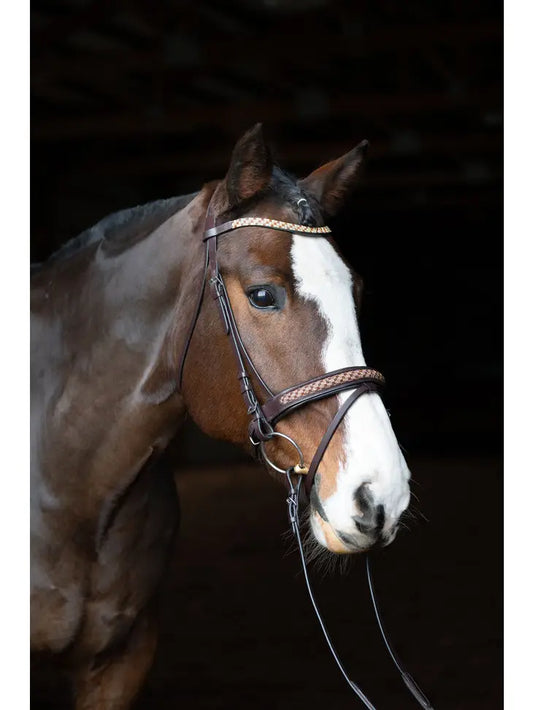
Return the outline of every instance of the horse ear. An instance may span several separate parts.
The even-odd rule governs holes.
[[[317,199],[326,213],[332,216],[336,214],[342,206],[346,198],[356,185],[360,176],[361,170],[368,147],[368,141],[364,140],[351,151],[339,158],[325,164],[300,181],[303,187]]]
[[[229,168],[224,181],[230,208],[256,194],[266,186],[270,181],[273,165],[270,151],[264,140],[262,124],[258,123],[243,135],[236,144],[233,151]]]

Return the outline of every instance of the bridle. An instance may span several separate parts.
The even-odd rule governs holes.
[[[362,395],[368,392],[377,391],[385,384],[385,378],[377,370],[362,366],[342,368],[308,380],[274,394],[261,376],[248,353],[240,335],[222,274],[219,269],[217,254],[219,237],[243,227],[259,227],[309,236],[331,234],[331,229],[326,226],[315,227],[295,224],[259,217],[240,218],[215,226],[215,219],[210,205],[207,212],[204,236],[203,240],[206,245],[205,270],[197,308],[187,339],[179,369],[179,382],[181,387],[185,360],[203,299],[206,282],[209,286],[213,297],[217,303],[225,331],[229,338],[237,364],[241,392],[249,415],[249,437],[254,453],[275,471],[284,474],[287,468],[277,466],[266,453],[264,444],[276,437],[282,438],[292,445],[299,459],[291,469],[295,475],[305,475],[305,489],[309,495],[319,465],[331,439],[351,405]],[[336,414],[322,439],[310,464],[306,464],[300,447],[291,437],[275,430],[275,425],[284,417],[310,402],[332,396],[350,389],[354,390]],[[252,373],[266,397],[261,404],[256,393],[251,377]]]
[[[200,312],[207,283],[217,304],[225,331],[229,338],[237,365],[240,388],[249,416],[249,439],[255,455],[275,471],[286,476],[289,492],[287,499],[289,520],[298,545],[306,584],[312,604],[332,655],[350,687],[369,710],[376,710],[363,692],[348,676],[334,648],[316,603],[307,570],[299,523],[299,504],[302,479],[306,479],[304,487],[309,498],[316,473],[332,437],[350,408],[360,396],[372,392],[380,392],[385,383],[385,377],[374,368],[355,366],[332,371],[293,386],[274,394],[256,368],[241,338],[222,274],[219,269],[217,254],[219,237],[244,227],[257,227],[307,236],[327,235],[331,233],[330,227],[300,225],[262,217],[246,217],[236,219],[217,225],[211,201],[207,210],[204,229],[205,259],[202,283],[180,361],[177,380],[181,389],[186,358]],[[337,411],[326,430],[309,465],[305,461],[301,448],[292,437],[275,429],[276,424],[284,417],[309,403],[347,391],[353,390]],[[374,592],[368,554],[366,560],[367,576],[373,605],[380,631],[388,651],[410,692],[425,710],[432,710],[431,704],[412,678],[402,667],[385,634]],[[280,467],[270,459],[265,450],[265,443],[276,437],[281,438],[291,444],[297,455],[298,461],[289,468]],[[253,376],[266,395],[260,403],[251,377]]]

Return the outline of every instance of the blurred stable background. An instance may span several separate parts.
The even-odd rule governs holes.
[[[144,1],[33,0],[31,17],[32,163],[32,261],[42,260],[62,243],[114,210],[199,189],[203,182],[224,176],[233,144],[242,132],[260,120],[281,166],[301,176],[367,138],[371,144],[365,178],[344,213],[331,226],[344,254],[366,282],[361,324],[367,361],[388,376],[387,404],[415,477],[413,519],[394,545],[376,556],[376,581],[387,623],[407,664],[439,708],[501,708],[500,616],[502,225],[502,6],[482,0],[416,2],[307,0]],[[354,703],[328,656],[307,602],[297,560],[281,536],[286,528],[283,491],[236,450],[206,439],[190,426],[184,438],[183,470],[176,473],[184,512],[183,531],[161,608],[165,628],[156,663],[137,707],[228,708],[352,707]],[[316,578],[322,605],[351,672],[381,708],[416,707],[404,693],[380,646],[370,613],[361,564],[356,561],[349,575]],[[58,707],[56,698],[34,689],[34,707]]]

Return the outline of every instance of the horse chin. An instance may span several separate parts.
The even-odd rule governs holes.
[[[354,532],[347,534],[337,531],[327,522],[322,518],[318,512],[311,507],[309,519],[312,532],[316,541],[320,546],[337,555],[353,555],[362,553],[369,550],[379,542],[376,538]],[[387,540],[386,544],[390,544]]]

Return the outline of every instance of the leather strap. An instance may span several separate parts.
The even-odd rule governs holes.
[[[243,217],[215,226],[214,223],[207,226],[205,231],[204,240],[208,240],[212,238],[236,229],[243,227],[259,227],[305,235],[322,235],[331,233],[331,229],[326,226],[315,227],[285,222],[268,218],[258,217]]]
[[[360,396],[368,392],[377,391],[378,387],[376,383],[371,381],[367,381],[359,385],[351,395],[346,400],[339,409],[330,423],[314,455],[310,465],[308,473],[305,477],[304,486],[309,498],[314,480],[318,467],[335,432],[349,409]]]
[[[190,345],[196,325],[200,313],[204,295],[208,266],[208,253],[206,248],[205,253],[204,266],[201,285],[198,292],[198,296],[193,316],[190,323],[187,333],[187,335],[178,368],[178,376],[177,381],[180,392],[182,388],[183,376],[185,364]]]
[[[316,400],[336,394],[365,382],[385,384],[385,377],[375,369],[366,367],[348,367],[339,369],[311,379],[292,387],[288,388],[277,394],[263,404],[263,411],[270,422],[274,423],[294,409]]]
[[[185,343],[180,360],[178,368],[178,386],[181,392],[183,381],[183,377],[186,359],[200,313],[205,291],[205,287],[208,275],[209,263],[209,251],[206,244],[205,250],[204,267],[201,286],[198,292],[198,296],[193,316],[188,329]],[[212,208],[212,197],[206,212],[204,223],[204,231],[215,224],[215,220]]]

